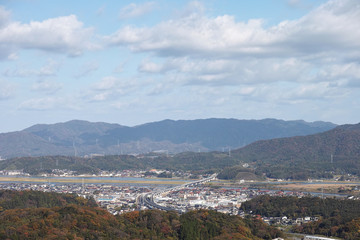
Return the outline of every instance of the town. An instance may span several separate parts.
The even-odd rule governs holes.
[[[204,209],[215,210],[227,214],[244,216],[248,214],[240,210],[241,204],[246,201],[258,196],[267,194],[273,196],[290,196],[303,197],[308,194],[302,192],[288,191],[269,190],[250,188],[245,185],[247,181],[239,181],[239,187],[222,187],[206,183],[215,179],[216,175],[202,175],[200,180],[188,179],[188,182],[179,186],[175,186],[167,184],[157,184],[144,182],[135,184],[123,183],[85,183],[84,176],[80,182],[66,183],[58,182],[46,175],[45,182],[26,182],[19,180],[19,176],[30,177],[20,171],[1,171],[0,175],[5,176],[16,176],[12,182],[0,182],[0,189],[17,190],[30,190],[47,192],[68,193],[75,194],[87,198],[94,198],[98,205],[115,215],[136,210],[142,210],[154,208],[173,210],[177,211],[181,213],[197,209]],[[286,225],[297,225],[311,221],[317,221],[316,217],[310,216],[304,218],[292,219],[287,216],[280,217],[261,217],[267,224]],[[137,177],[139,178],[147,176],[145,171],[124,171],[120,172],[104,172],[97,178],[106,177]],[[70,171],[54,171],[51,176],[66,177],[72,176]],[[141,197],[146,195],[153,204],[145,204]],[[185,172],[181,175],[188,178],[192,174]],[[164,172],[160,170],[152,171],[160,174]]]

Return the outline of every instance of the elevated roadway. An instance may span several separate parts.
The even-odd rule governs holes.
[[[214,174],[210,176],[210,177],[192,182],[183,184],[179,186],[174,187],[159,191],[139,194],[136,199],[136,203],[140,206],[144,206],[150,209],[158,209],[166,211],[176,211],[182,213],[183,211],[179,209],[163,206],[158,204],[153,200],[158,196],[168,193],[172,191],[177,191],[186,188],[195,186],[209,182],[216,179],[217,175],[218,174]]]

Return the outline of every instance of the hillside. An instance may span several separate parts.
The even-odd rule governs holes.
[[[321,122],[287,121],[271,119],[257,120],[215,119],[203,119],[199,120],[181,120],[177,121],[167,120],[145,124],[133,127],[122,126],[118,124],[100,123],[93,123],[85,121],[75,120],[63,123],[49,124],[39,124],[20,131],[0,134],[0,155],[4,158],[31,156],[59,155],[76,156],[82,156],[92,154],[117,154],[144,153],[154,151],[165,151],[173,153],[188,151],[218,151],[237,148],[259,140],[306,135],[326,131],[335,127],[332,123]]]
[[[59,145],[55,145],[38,136],[31,133],[25,132],[15,132],[0,134],[0,156],[7,158],[7,157],[18,156],[40,155],[44,152],[50,152],[54,155],[68,152],[66,147]]]
[[[14,209],[25,209],[61,207],[63,207],[69,204],[75,204],[81,206],[96,207],[97,205],[93,198],[87,199],[79,197],[75,194],[62,194],[51,192],[27,191],[0,190],[0,212],[7,210]]]
[[[256,168],[258,172],[264,172],[268,177],[285,178],[306,179],[309,177],[326,177],[334,173],[342,174],[347,173],[356,175],[360,175],[360,123],[353,125],[343,125],[331,130],[325,132],[312,135],[258,141],[247,146],[233,151],[232,154],[241,161],[250,163]]]
[[[76,197],[63,199],[61,194],[36,192],[12,192],[6,191],[5,194],[21,200],[20,202],[29,202],[30,196],[37,196],[31,199],[32,206],[38,205],[39,207],[20,208],[15,204],[13,208],[0,208],[0,239],[7,239],[170,239],[180,239],[184,240],[205,239],[272,239],[283,235],[280,231],[256,219],[243,219],[237,216],[231,216],[213,211],[202,210],[189,212],[180,216],[174,212],[164,212],[157,210],[137,211],[115,216],[100,208],[83,204],[88,200]],[[46,203],[58,198],[64,201],[51,207],[40,204],[39,200]],[[0,190],[0,200],[4,192]],[[5,198],[5,202],[10,201]]]
[[[316,234],[343,239],[354,240],[360,238],[360,200],[354,200],[330,198],[305,197],[301,198],[295,197],[279,197],[264,195],[265,196],[260,196],[243,203],[241,207],[242,210],[263,216],[270,217],[281,217],[286,216],[290,219],[319,216],[319,220],[293,226],[291,231],[299,233],[312,235]]]

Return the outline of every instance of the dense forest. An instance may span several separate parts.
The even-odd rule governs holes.
[[[97,204],[93,198],[86,199],[78,196],[74,194],[62,194],[50,192],[28,191],[18,191],[4,190],[0,190],[0,211],[3,211],[11,209],[36,208],[44,207],[49,208],[58,206],[62,207],[68,204],[75,204],[81,206],[97,207]]]
[[[118,218],[122,224],[127,225],[126,233],[130,234],[133,239],[180,239],[184,240],[205,239],[250,239],[274,239],[272,238],[283,236],[283,233],[277,229],[269,226],[260,220],[254,219],[243,219],[237,216],[231,216],[214,211],[202,210],[192,211],[180,216],[173,212],[164,212],[156,210],[149,211],[136,211],[121,215]],[[158,238],[151,238],[151,236],[158,236]]]
[[[264,216],[280,217],[285,216],[292,218],[297,218],[309,216],[318,216],[320,220],[293,227],[294,232],[309,234],[317,234],[329,236],[339,237],[343,239],[360,239],[360,200],[345,200],[329,198],[306,197],[302,198],[292,197],[273,197],[265,195],[253,199],[242,204],[241,209],[247,212]]]
[[[157,210],[135,211],[115,216],[104,210],[95,206],[92,199],[85,199],[69,194],[46,193],[33,191],[0,191],[0,239],[174,239],[190,240],[199,239],[270,239],[283,236],[282,232],[256,219],[243,219],[237,216],[231,216],[213,211],[201,210],[189,212],[180,216],[174,212],[165,212]]]

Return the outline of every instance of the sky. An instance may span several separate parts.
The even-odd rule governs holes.
[[[339,124],[349,124],[358,123],[360,118],[360,0],[254,0],[250,1],[224,0],[190,1],[180,0],[129,1],[67,0],[0,0],[0,132],[16,131],[41,123],[49,124],[77,119],[95,122],[107,122],[130,126],[167,119],[194,119],[217,118],[256,119],[272,118],[288,120],[327,121]]]

